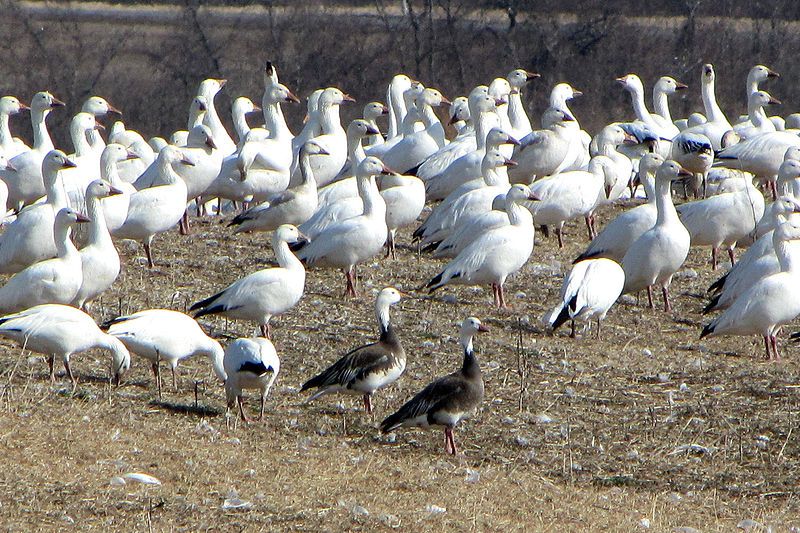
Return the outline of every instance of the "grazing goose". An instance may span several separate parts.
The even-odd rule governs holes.
[[[716,100],[715,93],[715,73],[712,64],[705,64],[702,71],[701,80],[701,90],[705,112],[706,122],[690,128],[684,131],[703,134],[710,140],[715,151],[721,150],[724,146],[722,141],[725,135],[732,130],[732,126],[721,110]]]
[[[100,157],[100,171],[101,179],[109,184],[120,192],[114,195],[102,199],[102,211],[108,231],[113,234],[121,227],[127,216],[130,199],[130,195],[136,192],[135,186],[120,179],[118,166],[125,161],[138,158],[138,156],[121,145],[116,143],[108,143]]]
[[[363,191],[363,214],[332,223],[298,251],[298,258],[309,266],[317,265],[343,269],[346,279],[345,295],[357,297],[355,269],[355,265],[379,254],[386,241],[388,232],[386,224],[386,205],[378,190],[375,180],[376,175],[393,173],[376,158],[369,156],[361,163],[356,171],[360,191]]]
[[[528,261],[534,246],[534,231],[532,215],[524,206],[511,202],[508,213],[510,224],[492,229],[479,236],[461,251],[454,259],[449,262],[441,272],[428,282],[426,286],[431,292],[448,284],[465,284],[469,285],[492,284],[494,303],[498,308],[507,308],[503,286],[508,276],[518,271]],[[538,199],[528,190],[528,199],[533,200]]]
[[[31,117],[33,133],[33,145],[31,150],[25,151],[10,159],[13,170],[4,169],[0,171],[0,177],[7,185],[9,192],[8,205],[17,210],[23,206],[34,202],[46,193],[42,165],[45,156],[54,149],[45,121],[51,110],[60,107],[64,107],[64,103],[47,92],[40,92],[35,94],[31,102]]]
[[[75,224],[89,222],[88,218],[70,208],[63,208],[56,214],[53,232],[55,236],[56,257],[35,263],[15,274],[0,289],[0,312],[6,313],[18,311],[39,304],[50,303],[71,304],[82,285],[81,258],[70,238],[70,231]]]
[[[621,266],[613,260],[601,258],[578,261],[564,279],[559,297],[561,302],[546,315],[544,321],[553,332],[568,320],[572,320],[572,330],[571,337],[575,337],[575,321],[580,320],[588,322],[595,317],[597,321],[597,339],[600,339],[601,322],[622,292],[625,280],[625,275]]]
[[[188,160],[178,148],[169,146],[160,151],[157,161],[163,185],[159,185],[138,191],[130,196],[128,213],[124,223],[113,234],[114,238],[138,240],[142,243],[146,254],[149,268],[153,268],[154,264],[151,248],[152,241],[155,235],[169,230],[181,221],[186,207],[187,189],[184,180],[175,172],[173,165],[177,163],[192,166],[192,162]]]
[[[47,355],[51,381],[55,380],[54,362],[56,356],[61,356],[67,375],[75,389],[78,381],[70,369],[70,357],[74,354],[98,348],[110,351],[112,356],[112,378],[118,386],[122,374],[130,368],[130,355],[125,346],[116,338],[103,332],[89,315],[73,307],[59,304],[45,304],[34,306],[17,313],[0,317],[0,335],[10,338],[21,344],[24,349]]]
[[[120,259],[112,240],[105,222],[101,200],[114,195],[121,194],[121,191],[101,180],[96,180],[89,185],[86,191],[87,205],[87,212],[90,220],[88,240],[83,248],[79,251],[82,267],[82,284],[71,304],[84,310],[90,302],[111,287],[118,276],[120,271]]]
[[[379,144],[383,144],[385,140],[377,124],[377,119],[382,116],[389,114],[389,108],[380,102],[368,102],[363,109],[363,118],[371,128],[378,132],[370,134],[364,141],[364,148],[368,148]]]
[[[223,382],[226,378],[223,362],[224,352],[220,344],[206,335],[196,321],[184,313],[165,309],[151,309],[113,319],[103,324],[108,333],[119,339],[127,347],[130,352],[147,359],[151,362],[159,397],[161,392],[161,383],[159,365],[160,361],[166,361],[172,370],[173,386],[177,391],[176,368],[179,361],[193,355],[204,355],[210,358],[216,376]]]
[[[749,177],[743,177],[744,185],[743,189],[726,192],[725,185],[735,179],[726,180],[717,195],[701,200],[682,204],[676,208],[682,223],[690,234],[692,246],[712,246],[712,271],[717,269],[717,253],[720,248],[726,248],[732,264],[735,263],[734,250],[736,243],[744,240],[754,233],[757,222],[763,217],[765,205],[762,193],[752,185]]]
[[[9,127],[9,118],[25,110],[30,110],[30,107],[20,102],[19,99],[13,96],[3,96],[0,100],[0,151],[8,160],[21,153],[30,149],[19,139],[13,137]]]
[[[224,369],[227,376],[225,380],[226,403],[229,410],[237,403],[243,422],[249,422],[244,410],[242,394],[243,389],[258,389],[260,393],[260,408],[258,420],[263,419],[265,400],[280,371],[280,361],[273,345],[267,338],[238,338],[225,348],[223,363]]]
[[[191,306],[190,311],[196,311],[195,318],[211,314],[221,314],[230,318],[254,321],[259,325],[263,337],[270,338],[270,329],[269,322],[271,317],[281,315],[295,306],[303,295],[305,284],[305,269],[289,248],[289,244],[302,244],[305,240],[296,227],[287,224],[277,228],[272,239],[272,245],[279,266],[258,271],[236,281],[220,292]]]
[[[59,171],[76,166],[62,151],[54,150],[46,155],[42,162],[42,172],[45,178],[47,190],[47,200],[43,203],[29,206],[19,213],[15,221],[8,225],[0,240],[0,272],[5,273],[17,272],[36,262],[52,257],[57,253],[53,230],[56,213],[69,204],[58,177]]]
[[[585,251],[575,259],[574,263],[587,259],[603,257],[621,262],[630,245],[655,224],[657,216],[656,197],[654,181],[654,176],[657,170],[664,162],[664,158],[656,153],[647,153],[640,161],[638,175],[644,186],[647,197],[646,203],[623,212],[607,224],[603,230],[595,237]]]
[[[383,420],[380,426],[381,432],[388,433],[400,427],[419,427],[426,428],[432,425],[444,425],[445,441],[445,452],[456,456],[457,450],[452,430],[463,420],[474,415],[484,398],[484,383],[479,363],[473,351],[473,338],[476,333],[489,331],[477,318],[469,317],[462,324],[460,330],[460,341],[464,354],[462,368],[431,383],[409,400],[395,413]]]
[[[304,383],[300,391],[319,389],[305,401],[312,401],[326,394],[343,392],[363,395],[365,410],[368,414],[372,413],[371,397],[376,391],[393,383],[400,378],[406,368],[406,355],[390,321],[389,308],[401,300],[400,292],[393,288],[385,288],[378,293],[375,305],[375,310],[381,336],[377,342],[364,345],[350,351],[321,373]]]
[[[121,117],[122,113],[119,109],[110,104],[106,99],[99,96],[91,96],[82,104],[81,112],[88,113],[97,118],[104,117],[110,113]],[[92,149],[99,158],[106,146],[106,144],[99,131],[99,127],[87,132],[87,139]]]
[[[800,264],[797,250],[790,249],[787,244],[792,241],[800,240],[800,227],[788,220],[776,228],[773,235],[773,243],[780,266],[780,271],[761,279],[753,285],[719,316],[703,328],[700,338],[719,335],[760,335],[764,337],[767,359],[780,360],[777,344],[777,334],[782,326],[794,320],[800,313]]]
[[[669,288],[673,275],[683,264],[688,254],[690,243],[690,235],[679,219],[671,198],[671,182],[681,176],[691,176],[674,161],[668,160],[660,166],[655,176],[657,216],[655,225],[644,233],[630,246],[621,263],[625,273],[624,293],[636,292],[643,289],[647,290],[649,306],[653,309],[652,292],[652,285],[661,285],[665,311],[672,311],[669,299]]]
[[[313,141],[309,141],[301,147],[300,156],[300,166],[302,177],[302,182],[296,186],[273,196],[265,202],[247,210],[233,218],[228,226],[235,226],[235,233],[251,231],[272,231],[284,224],[299,225],[307,221],[316,211],[318,203],[317,186],[309,160],[311,155],[326,154],[325,150]]]

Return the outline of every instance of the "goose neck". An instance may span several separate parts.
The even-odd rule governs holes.
[[[292,252],[287,242],[274,236],[272,244],[277,261],[280,267],[290,270],[304,271],[304,267],[300,260]]]
[[[385,203],[379,192],[375,179],[375,176],[370,176],[366,178],[366,195],[362,197],[364,205],[363,215],[372,219],[372,217],[381,219],[385,218],[385,214],[386,210]]]
[[[213,369],[215,374],[223,383],[228,378],[223,365],[224,352],[220,344],[215,340],[208,338],[207,342],[208,346],[205,351],[212,363]]]
[[[265,100],[262,105],[265,127],[268,130],[270,139],[280,140],[290,137],[291,133],[287,125],[281,108],[280,103]]]
[[[91,195],[87,200],[87,213],[90,220],[89,227],[89,234],[88,243],[96,245],[101,244],[111,243],[111,238],[106,223],[101,201],[98,197]]]
[[[635,114],[638,119],[649,124],[651,122],[651,118],[646,106],[643,93],[639,87],[633,87],[629,89]]]
[[[509,96],[508,113],[511,125],[515,130],[520,131],[527,132],[532,130],[531,124],[521,99],[521,95],[520,90],[516,92],[512,92]]]
[[[485,169],[484,176],[485,183],[489,186],[503,186],[508,185],[510,188],[510,183],[508,178],[507,171],[505,171],[505,167],[494,167]]]
[[[6,111],[0,112],[0,146],[4,146],[12,142],[13,140],[10,130],[9,123],[9,114]]]
[[[387,94],[387,98],[390,110],[389,119],[389,126],[387,132],[387,138],[391,139],[400,134],[400,128],[404,121],[407,110],[403,96],[402,88],[397,84],[390,84]]]
[[[381,340],[383,340],[390,335],[392,328],[390,318],[390,303],[379,300],[376,303],[376,317],[379,327]]]
[[[464,354],[463,362],[461,371],[464,376],[468,379],[478,378],[481,374],[480,366],[474,353],[472,339],[472,334],[468,334],[466,335],[462,335],[460,341],[463,348]]]
[[[61,179],[59,179],[59,172],[50,170],[46,173],[44,181],[46,190],[47,203],[51,205],[55,212],[63,208],[68,206],[68,199]]]
[[[752,99],[748,100],[748,114],[751,121],[754,126],[759,127],[763,126],[768,119],[764,110],[763,106],[759,104]]]
[[[345,134],[341,124],[338,104],[323,104],[323,105],[320,111],[320,125],[322,134],[335,134],[340,133]]]
[[[56,223],[54,230],[54,240],[58,258],[64,258],[77,253],[76,249],[70,238],[71,228],[70,223]]]
[[[669,179],[661,181],[657,181],[656,186],[656,195],[657,217],[656,225],[662,226],[675,223],[680,223],[678,216],[671,197],[671,184]]]
[[[37,150],[41,152],[48,152],[54,149],[54,146],[50,137],[46,124],[46,118],[50,111],[50,109],[41,110],[39,109],[33,109],[31,112],[32,127],[33,131],[34,147]]]
[[[423,105],[420,113],[424,124],[426,128],[434,125],[440,123],[440,122],[431,105]]]
[[[74,126],[71,133],[71,136],[76,156],[80,157],[85,155],[91,151],[91,146],[87,136],[92,134],[90,133],[97,130],[92,129],[90,131],[79,126]]]
[[[246,119],[246,113],[241,109],[236,109],[232,116],[234,129],[239,140],[245,139],[251,128],[249,126]]]
[[[709,80],[702,84],[701,92],[706,115],[709,122],[728,122],[721,110],[716,100],[715,93],[715,84],[714,80]]]
[[[662,90],[655,90],[653,96],[654,112],[670,123],[672,123],[671,113],[669,107],[668,97],[667,93]]]
[[[100,177],[115,187],[120,184],[121,177],[120,179],[117,163],[113,158],[107,157],[109,158],[101,158]]]
[[[306,187],[313,187],[314,194],[316,194],[316,181],[314,177],[309,155],[304,153],[300,158],[300,168],[302,180],[302,185]]]

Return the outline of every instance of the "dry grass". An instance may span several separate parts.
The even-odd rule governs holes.
[[[390,284],[409,291],[437,272],[438,264],[402,248],[400,259],[361,267],[363,298],[343,302],[339,297],[343,282],[339,273],[315,270],[309,277],[306,296],[296,310],[275,322],[273,332],[284,365],[263,424],[226,424],[223,394],[204,359],[191,360],[181,366],[180,393],[167,388],[161,402],[156,399],[148,366],[136,358],[122,388],[114,390],[104,380],[110,362],[102,352],[75,356],[73,366],[81,381],[76,395],[46,382],[44,361],[5,343],[0,368],[0,523],[9,530],[57,529],[71,524],[94,530],[283,530],[322,531],[391,529],[507,531],[634,530],[645,517],[656,532],[691,526],[703,531],[732,531],[743,518],[771,525],[800,526],[796,483],[800,452],[797,425],[799,375],[794,347],[785,346],[782,364],[764,363],[757,338],[698,341],[702,290],[715,278],[707,265],[707,251],[692,251],[688,267],[700,274],[674,281],[675,312],[671,315],[623,302],[610,312],[601,340],[545,335],[538,319],[554,302],[565,267],[586,242],[581,226],[570,226],[568,247],[560,252],[552,239],[539,242],[526,269],[508,284],[513,312],[494,311],[488,289],[448,288],[431,297],[418,292],[395,308],[393,316],[410,357],[407,375],[375,399],[378,420],[434,376],[450,371],[461,362],[454,322],[472,313],[493,329],[475,342],[486,378],[487,397],[479,414],[456,432],[464,454],[456,459],[445,456],[440,432],[401,431],[393,441],[380,435],[355,398],[325,398],[306,406],[296,392],[298,385],[347,349],[375,337],[371,291]],[[98,319],[133,310],[165,306],[179,309],[266,263],[271,255],[264,236],[232,236],[211,219],[195,223],[193,236],[166,235],[156,239],[157,269],[148,272],[139,253],[123,243],[124,274],[94,313]],[[253,334],[252,326],[214,318],[202,324],[217,337]],[[162,480],[161,487],[109,485],[111,478],[128,472],[146,472]],[[222,504],[232,489],[253,505],[249,510],[223,510]],[[707,451],[678,451],[692,443]],[[457,295],[457,303],[445,303],[443,295]],[[446,508],[444,513],[429,512],[430,505]]]

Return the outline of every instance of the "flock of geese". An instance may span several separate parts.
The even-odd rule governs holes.
[[[357,266],[382,254],[395,257],[398,229],[415,225],[412,238],[422,252],[449,260],[438,274],[420,285],[432,292],[455,284],[492,286],[494,305],[506,309],[505,282],[526,264],[533,252],[535,228],[553,229],[562,247],[566,222],[583,218],[591,242],[564,279],[558,303],[542,319],[552,331],[566,323],[598,326],[621,295],[645,290],[653,308],[653,289],[661,289],[665,311],[671,311],[669,287],[692,246],[711,247],[714,270],[721,250],[729,254],[732,268],[710,287],[706,312],[722,312],[702,329],[702,335],[763,335],[767,357],[778,359],[777,332],[800,313],[800,115],[768,116],[765,107],[779,102],[759,87],[777,74],[765,66],[753,66],[747,78],[747,113],[731,123],[715,101],[713,65],[703,65],[700,81],[704,111],[676,121],[670,114],[669,96],[688,87],[670,76],[658,79],[653,91],[653,112],[648,110],[642,80],[633,73],[616,79],[631,96],[634,120],[610,123],[593,136],[584,131],[568,105],[582,93],[565,82],[553,87],[538,130],[533,128],[522,100],[523,88],[540,75],[518,68],[453,100],[401,73],[391,79],[383,102],[366,103],[362,117],[342,127],[339,107],[355,100],[336,87],[315,90],[307,98],[307,114],[301,132],[291,133],[281,107],[301,100],[279,80],[276,66],[267,62],[260,106],[243,96],[231,105],[235,137],[228,134],[213,102],[226,80],[204,79],[190,105],[186,130],[148,139],[116,120],[104,138],[99,118],[122,113],[100,96],[90,97],[69,125],[74,154],[55,149],[46,125],[47,115],[65,104],[46,91],[35,94],[29,107],[13,96],[0,98],[0,200],[5,226],[0,241],[0,272],[11,275],[0,289],[0,334],[48,357],[51,380],[59,356],[74,387],[77,381],[70,367],[70,355],[98,347],[112,352],[112,378],[118,383],[135,355],[151,362],[157,390],[161,392],[160,362],[168,362],[174,383],[177,364],[187,356],[206,355],[225,388],[228,407],[247,420],[242,390],[259,389],[261,417],[265,400],[281,368],[271,337],[270,319],[290,311],[303,298],[307,268],[331,268],[343,271],[346,296],[358,295]],[[155,264],[154,237],[176,228],[188,234],[191,211],[202,217],[236,212],[228,224],[232,232],[270,232],[277,266],[254,272],[190,306],[194,316],[167,309],[144,310],[98,325],[87,312],[91,303],[113,285],[121,270],[116,244],[121,238],[141,242],[150,268]],[[389,286],[378,293],[375,305],[379,340],[352,350],[302,386],[310,401],[334,392],[362,395],[366,412],[372,413],[372,396],[404,375],[407,358],[390,318],[390,310],[404,295]],[[484,395],[480,365],[473,351],[473,336],[488,329],[472,316],[461,324],[462,366],[434,381],[379,424],[384,433],[405,426],[444,426],[447,453],[457,453],[453,427],[476,411]],[[196,318],[214,314],[250,322],[260,328],[261,337],[236,339],[225,347],[205,333]],[[604,204],[646,198],[598,230],[594,212]],[[11,134],[10,117],[29,110],[34,138],[31,146]],[[447,107],[449,120],[444,125],[435,108]],[[749,246],[737,262],[734,251],[737,244]],[[427,203],[433,206],[423,223],[417,223]],[[673,197],[695,197],[675,207]]]

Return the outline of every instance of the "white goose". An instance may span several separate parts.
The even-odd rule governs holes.
[[[13,137],[9,125],[9,120],[11,116],[16,115],[25,110],[30,110],[30,107],[20,102],[19,99],[13,96],[3,96],[0,100],[0,151],[8,160],[29,149],[22,140]]]
[[[54,256],[56,252],[53,230],[56,213],[68,205],[68,201],[57,175],[61,170],[74,167],[74,163],[61,151],[53,150],[44,157],[41,170],[47,185],[47,200],[43,203],[29,206],[19,213],[18,217],[6,229],[0,241],[0,272],[7,273],[17,272],[34,263]]]
[[[460,96],[453,99],[451,104],[449,113],[450,117],[448,124],[453,127],[457,135],[456,139],[452,140],[447,146],[449,146],[460,136],[468,134],[473,128],[468,98],[463,96]],[[426,163],[431,159],[429,158]]]
[[[550,109],[545,113],[543,121],[549,124],[542,129],[534,131],[520,141],[520,146],[515,148],[513,158],[519,165],[509,171],[509,179],[516,183],[530,183],[538,178],[557,174],[573,166],[576,160],[577,151],[583,148],[578,136],[581,130],[574,128],[575,119],[564,110]]]
[[[776,196],[776,190],[775,181],[787,149],[800,147],[800,136],[790,132],[775,131],[775,132],[759,134],[744,140],[717,153],[714,165],[749,172],[768,185]]]
[[[423,182],[415,176],[393,175],[380,177],[380,193],[386,205],[386,223],[388,231],[387,244],[387,254],[396,257],[396,230],[415,224],[425,204],[425,187]]]
[[[657,217],[655,225],[631,244],[621,263],[625,273],[624,293],[636,292],[643,289],[647,290],[649,306],[653,308],[652,295],[652,285],[661,285],[666,311],[670,311],[669,288],[673,275],[684,263],[690,247],[690,235],[679,219],[671,198],[671,181],[681,176],[691,175],[673,161],[665,161],[658,170],[655,178]]]
[[[510,133],[514,138],[519,139],[532,132],[531,123],[521,99],[521,91],[529,82],[540,77],[540,74],[521,69],[514,69],[506,77],[506,78],[512,89],[509,96],[508,108],[508,112],[511,128]]]
[[[321,134],[319,115],[319,99],[324,90],[320,88],[313,91],[306,99],[306,107],[307,109],[302,130],[292,139],[291,144],[292,153],[298,153],[301,147],[307,142],[313,138]]]
[[[206,101],[206,112],[203,118],[203,124],[209,128],[215,141],[216,145],[223,156],[233,153],[236,149],[236,145],[225,128],[216,110],[214,102],[215,97],[225,84],[227,80],[221,79],[207,79],[200,83],[197,93],[198,96],[203,96]]]
[[[494,303],[500,308],[507,308],[504,295],[504,284],[508,276],[518,271],[529,259],[534,247],[534,233],[533,220],[528,210],[515,202],[511,202],[508,225],[492,229],[479,236],[461,251],[441,272],[428,282],[426,286],[431,292],[448,284],[465,284],[469,285],[492,284]],[[529,194],[530,199],[536,198]]]
[[[775,132],[776,128],[774,124],[766,114],[764,107],[768,105],[777,105],[781,104],[780,100],[773,97],[768,93],[764,91],[757,91],[750,94],[748,101],[748,122],[737,125],[734,130],[741,139],[745,139],[763,133]]]
[[[110,104],[106,99],[99,96],[91,96],[82,104],[81,112],[92,114],[95,118],[104,117],[110,113],[121,117],[122,113],[119,109]],[[97,128],[87,132],[87,137],[89,144],[99,158],[105,148],[106,144]]]
[[[108,231],[113,234],[121,227],[127,216],[130,199],[130,195],[137,191],[133,185],[122,180],[119,175],[118,165],[124,162],[139,157],[118,143],[108,143],[100,157],[100,170],[101,178],[120,192],[102,200],[102,211]]]
[[[627,142],[635,142],[632,136],[624,131],[620,126],[612,124],[604,127],[595,139],[597,148],[594,155],[602,155],[608,157],[612,163],[606,174],[605,191],[606,200],[610,202],[617,200],[628,187],[633,171],[633,165],[629,157],[616,150],[619,146]]]
[[[362,115],[364,120],[377,132],[369,135],[364,142],[364,147],[367,148],[384,143],[385,140],[377,124],[377,119],[381,117],[389,114],[389,108],[380,102],[369,102],[364,107]]]
[[[318,204],[317,187],[309,161],[310,156],[325,153],[324,149],[311,140],[301,147],[300,156],[300,166],[303,179],[300,184],[275,195],[265,202],[249,209],[233,218],[227,226],[235,226],[235,233],[251,231],[273,231],[283,224],[300,225],[309,219],[317,209]]]
[[[34,95],[31,104],[31,117],[34,141],[31,150],[25,151],[14,157],[10,161],[14,170],[0,169],[0,177],[7,185],[9,192],[8,205],[16,209],[35,201],[46,193],[42,171],[42,163],[47,153],[54,149],[45,121],[51,110],[66,105],[48,92],[39,92]]]
[[[71,304],[82,284],[81,258],[70,238],[70,231],[75,224],[89,222],[88,218],[69,208],[64,208],[59,211],[55,218],[54,229],[56,249],[56,257],[35,263],[14,275],[0,289],[0,311],[5,313],[14,312],[39,304],[50,303]]]
[[[604,258],[598,258],[577,262],[569,273],[564,279],[559,297],[561,301],[544,317],[544,321],[553,332],[568,320],[572,320],[572,330],[571,337],[575,336],[575,321],[579,320],[588,322],[593,318],[597,320],[597,339],[600,339],[601,322],[622,292],[625,280],[625,274],[621,266],[615,261]]]
[[[187,192],[185,181],[172,169],[174,164],[192,165],[192,162],[185,158],[179,149],[169,146],[160,152],[157,161],[161,175],[161,185],[138,191],[130,196],[128,214],[122,226],[113,233],[114,238],[139,240],[143,245],[150,269],[154,266],[151,245],[155,235],[167,231],[179,223],[185,211]]]
[[[765,342],[767,359],[780,360],[777,344],[777,334],[781,327],[794,320],[800,313],[800,257],[797,249],[793,250],[786,244],[792,241],[800,240],[800,227],[787,220],[776,229],[773,236],[773,243],[780,266],[779,272],[763,278],[754,284],[717,318],[703,328],[701,337],[721,335],[763,335]]]
[[[120,269],[120,259],[107,228],[103,210],[102,199],[122,193],[103,180],[96,180],[90,184],[86,191],[87,212],[90,222],[88,239],[85,245],[79,252],[81,261],[82,281],[80,288],[72,302],[74,306],[83,309],[98,296],[110,288],[119,275]]]
[[[168,362],[172,372],[173,386],[177,391],[176,368],[179,361],[193,355],[205,355],[211,360],[214,372],[219,379],[224,382],[226,378],[223,362],[224,352],[220,344],[206,335],[196,321],[184,313],[165,309],[151,309],[116,318],[102,325],[110,334],[119,339],[129,351],[150,361],[159,394],[161,394],[160,361]]]
[[[223,367],[227,376],[225,382],[226,400],[228,411],[237,403],[241,417],[244,422],[249,422],[244,410],[242,394],[243,389],[258,389],[260,393],[260,408],[258,420],[263,418],[266,397],[277,378],[280,371],[280,361],[274,346],[267,338],[239,338],[229,344],[224,351]]]
[[[340,268],[344,271],[346,278],[346,295],[356,296],[355,266],[379,253],[387,239],[386,212],[386,205],[377,188],[374,175],[392,172],[375,157],[367,157],[358,167],[357,176],[365,193],[363,197],[363,214],[331,224],[298,252],[298,257],[309,266],[316,265]]]
[[[109,135],[109,143],[114,143],[119,144],[138,157],[120,163],[118,167],[119,176],[121,180],[127,183],[134,183],[142,173],[146,171],[156,158],[157,154],[138,132],[131,130],[127,130],[123,128],[119,131]],[[118,121],[115,125],[122,123]]]
[[[701,133],[707,137],[711,142],[715,151],[724,148],[722,140],[726,133],[732,130],[732,126],[721,110],[716,100],[715,93],[715,73],[712,64],[705,64],[702,71],[701,80],[701,89],[707,122],[684,130],[694,133]]]
[[[669,96],[679,91],[686,90],[688,86],[668,76],[663,76],[655,83],[653,91],[653,107],[654,113],[651,114],[651,118],[656,122],[665,126],[668,124],[674,124],[669,107]]]
[[[89,183],[100,178],[100,153],[93,148],[89,141],[91,133],[102,126],[97,123],[93,114],[81,112],[74,116],[70,124],[70,135],[75,152],[68,155],[71,161],[77,165],[73,168],[66,169],[59,174],[71,206],[78,208],[85,204],[85,193]]]
[[[247,115],[252,113],[261,112],[262,108],[253,103],[252,99],[242,96],[235,99],[232,105],[232,111],[231,111],[234,129],[236,133],[237,138],[240,142],[244,140],[247,134],[251,129],[247,121]]]
[[[112,356],[111,374],[114,381],[119,385],[122,374],[130,368],[130,356],[128,351],[118,339],[103,332],[89,315],[71,306],[56,304],[44,304],[31,307],[21,312],[0,317],[0,335],[10,338],[21,344],[25,349],[47,355],[51,381],[55,380],[54,364],[56,356],[60,357],[64,365],[67,375],[75,388],[77,380],[70,368],[70,357],[74,354],[98,348],[110,351]]]
[[[305,269],[289,248],[289,244],[302,244],[305,240],[296,227],[287,224],[279,227],[275,232],[272,239],[272,246],[279,266],[258,271],[236,281],[218,293],[191,306],[190,311],[196,311],[195,318],[212,314],[220,314],[226,317],[256,322],[260,328],[262,336],[270,338],[270,319],[286,312],[295,306],[303,296],[305,285]]]
[[[318,199],[319,205],[324,206],[343,198],[356,196],[358,192],[355,176],[355,169],[366,156],[361,140],[370,135],[376,130],[366,120],[356,119],[348,125],[347,132],[348,158],[342,169],[332,182],[318,190]]]
[[[755,65],[749,70],[746,82],[746,96],[748,103],[751,95],[759,90],[759,84],[770,79],[779,78],[780,74],[763,65]],[[749,114],[741,118],[740,121],[734,125],[734,131],[738,133],[743,130],[746,130],[753,125],[752,119]]]
[[[666,139],[670,140],[679,133],[678,129],[671,121],[667,121],[659,114],[650,113],[646,107],[645,100],[644,86],[640,78],[635,74],[628,74],[616,80],[630,93],[634,112],[638,120],[648,127],[658,135]]]

